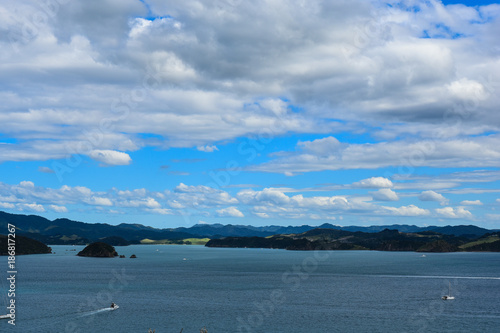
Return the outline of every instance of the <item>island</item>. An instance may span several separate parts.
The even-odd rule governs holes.
[[[308,250],[361,250],[394,251],[439,252],[456,252],[461,251],[470,252],[483,251],[500,252],[500,233],[492,233],[473,239],[461,236],[448,235],[429,231],[410,233],[401,232],[397,230],[386,229],[377,233],[353,232],[344,230],[326,229],[317,228],[300,234],[275,235],[267,237],[225,237],[217,239],[211,239],[205,246],[212,247],[255,248],[265,248],[307,251]]]
[[[52,252],[52,249],[45,244],[39,241],[26,237],[16,235],[15,242],[15,255],[42,254],[48,254]],[[0,255],[8,255],[8,239],[6,235],[0,235]]]
[[[118,256],[118,254],[113,246],[103,242],[96,242],[91,244],[90,244],[77,254],[77,256],[86,257],[91,257],[112,258]]]

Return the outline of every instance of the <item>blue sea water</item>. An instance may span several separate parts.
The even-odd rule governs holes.
[[[500,253],[463,253],[423,254],[408,252],[334,251],[309,252],[262,249],[239,249],[207,248],[200,246],[177,246],[135,245],[116,249],[128,258],[81,258],[74,255],[84,247],[52,246],[56,254],[17,256],[16,305],[16,326],[9,325],[7,320],[0,320],[0,332],[81,332],[108,332],[112,333],[147,332],[150,327],[158,333],[198,333],[205,325],[209,333],[257,332],[262,333],[319,332],[497,332],[500,325]],[[6,313],[7,297],[7,257],[2,257],[5,269],[0,272],[2,278],[0,304]],[[449,283],[456,300],[442,301],[441,296],[448,293]],[[114,311],[107,310],[112,301],[121,307]],[[129,259],[130,254],[136,254],[138,259]]]

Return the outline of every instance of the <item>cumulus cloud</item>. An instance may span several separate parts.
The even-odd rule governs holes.
[[[164,208],[153,208],[151,209],[147,209],[147,211],[153,213],[163,215],[171,215],[173,214],[172,210]]]
[[[447,218],[458,218],[469,219],[473,217],[472,213],[464,208],[462,207],[455,207],[457,208],[449,207],[445,207],[440,209],[436,209],[436,212],[440,215]]]
[[[399,197],[396,192],[392,191],[392,190],[387,188],[383,188],[375,192],[370,192],[374,200],[385,201],[398,201]]]
[[[420,194],[418,198],[422,201],[435,201],[439,202],[444,205],[444,204],[448,203],[448,199],[447,199],[442,195],[438,193],[431,190],[427,190],[429,191],[424,191]]]
[[[11,209],[15,208],[15,205],[11,203],[1,202],[0,203],[0,207],[4,209]]]
[[[104,164],[105,165],[111,165],[109,166],[118,165],[129,165],[131,161],[131,157],[127,154],[122,152],[110,150],[93,150],[88,154],[91,158]]]
[[[161,208],[161,204],[156,200],[153,198],[149,197],[139,200],[127,200],[121,201],[120,200],[119,205],[123,207],[144,207],[152,209],[156,209]]]
[[[286,194],[281,191],[277,189],[271,188],[266,188],[261,191],[255,191],[251,189],[244,190],[240,191],[237,195],[238,200],[246,204],[257,204],[262,202],[266,202],[270,204],[277,205],[286,205],[290,203],[290,198]]]
[[[112,206],[113,204],[113,203],[109,198],[101,197],[94,197],[94,196],[84,200],[84,202],[85,202],[91,205],[102,206]]]
[[[54,173],[56,172],[52,169],[48,167],[39,167],[38,170],[39,172],[46,173]]]
[[[265,166],[266,171],[298,172],[401,165],[403,160],[420,158],[417,153],[430,136],[437,143],[436,153],[428,153],[424,165],[495,166],[499,150],[487,143],[487,134],[498,131],[499,115],[495,112],[500,96],[498,88],[488,76],[499,71],[498,52],[492,45],[498,45],[498,5],[470,7],[462,6],[445,6],[439,1],[414,1],[393,6],[381,6],[378,2],[354,1],[328,2],[314,0],[303,2],[222,2],[148,1],[151,14],[141,1],[64,2],[47,21],[39,22],[33,34],[26,35],[26,25],[41,9],[31,3],[7,0],[0,5],[1,31],[0,45],[6,65],[1,68],[0,119],[6,135],[23,141],[12,145],[0,144],[0,161],[17,161],[59,159],[81,151],[106,165],[127,165],[131,160],[127,156],[100,152],[130,152],[150,145],[169,147],[213,147],[214,143],[266,132],[274,136],[290,133],[311,133],[327,135],[346,128],[362,132],[368,125],[378,129],[387,142],[341,145],[332,137],[299,143],[297,156],[287,161],[279,160]],[[455,118],[447,112],[469,104],[467,121],[440,133],[429,133],[429,124]],[[409,133],[416,141],[391,141],[391,133]],[[143,132],[165,140],[143,140]],[[463,134],[475,137],[463,140]],[[465,147],[463,154],[455,146]]]
[[[238,200],[227,192],[205,186],[189,186],[181,183],[172,191],[168,190],[162,191],[150,191],[143,188],[128,190],[123,190],[112,188],[105,192],[98,192],[86,187],[78,186],[73,187],[64,185],[57,189],[38,186],[29,181],[24,181],[16,185],[11,185],[0,182],[0,207],[5,209],[28,210],[45,212],[43,205],[47,206],[50,210],[61,213],[68,212],[73,207],[86,206],[97,211],[101,211],[106,207],[116,207],[123,208],[123,211],[133,210],[165,215],[180,214],[185,214],[196,211],[200,214],[207,212],[215,214],[215,210],[239,204]]]
[[[34,203],[23,203],[21,204],[17,204],[18,209],[22,211],[28,210],[29,211],[37,212],[42,213],[40,212],[45,212],[45,208],[42,205]]]
[[[372,198],[366,197],[359,197],[349,198],[345,196],[306,196],[299,194],[291,196],[276,188],[267,188],[260,191],[256,191],[251,189],[241,190],[236,196],[240,203],[251,207],[251,211],[256,217],[269,218],[273,217],[278,218],[307,219],[322,219],[326,220],[336,218],[332,214],[346,213],[355,214],[371,213],[376,214],[385,214],[379,207],[368,202]]]
[[[353,183],[352,185],[353,187],[366,188],[389,188],[393,187],[393,185],[392,181],[386,178],[382,177],[373,177],[371,178],[365,179],[358,182]]]
[[[24,188],[33,189],[35,188],[35,184],[33,182],[29,181],[21,181],[19,185],[19,186]]]
[[[235,207],[227,207],[229,208],[225,208],[217,210],[216,211],[218,216],[223,217],[244,217],[244,214],[239,210]]]
[[[198,145],[197,150],[205,152],[212,152],[220,150],[214,145],[208,145],[206,146],[199,146]]]
[[[479,200],[465,200],[460,203],[460,204],[464,206],[480,206],[484,204]]]
[[[473,137],[465,139],[451,139],[408,141],[402,140],[391,142],[384,142],[369,144],[344,144],[334,152],[325,151],[322,143],[317,143],[318,140],[306,142],[308,146],[308,153],[303,153],[300,148],[306,144],[302,142],[297,147],[295,152],[284,154],[275,154],[276,158],[268,162],[248,168],[253,171],[274,172],[305,172],[331,170],[370,169],[397,166],[414,167],[418,166],[439,167],[446,167],[453,165],[460,167],[493,167],[498,166],[498,159],[500,159],[500,147],[497,143],[500,139],[500,135],[490,135],[482,137]],[[312,147],[318,145],[317,151]]]
[[[297,145],[298,147],[308,153],[311,153],[315,155],[324,156],[329,156],[336,153],[342,144],[334,137],[325,137],[327,138],[317,139],[313,141],[307,141],[303,142],[299,141]]]
[[[387,210],[398,216],[425,216],[430,215],[430,211],[429,210],[420,208],[414,205],[408,205],[410,206],[394,207],[383,207]]]
[[[227,192],[203,185],[193,186],[181,183],[176,187],[174,189],[174,197],[176,203],[186,207],[197,208],[195,209],[220,205],[230,205],[238,203],[238,199],[233,197]]]
[[[61,213],[67,213],[68,211],[69,210],[65,207],[63,206],[53,205],[49,205],[50,209],[56,212]]]
[[[318,220],[336,220],[344,216],[369,217],[438,217],[472,219],[472,214],[463,207],[445,207],[431,211],[411,204],[399,207],[391,207],[377,204],[372,200],[385,201],[399,201],[398,194],[389,188],[383,187],[364,195],[311,195],[311,191],[287,188],[241,189],[234,195],[222,190],[201,185],[195,186],[181,183],[171,190],[157,191],[150,191],[144,188],[124,190],[114,188],[99,192],[87,187],[77,186],[73,187],[65,185],[55,189],[38,186],[30,181],[23,181],[15,185],[0,183],[0,208],[41,213],[47,210],[63,214],[80,208],[102,212],[113,206],[116,213],[141,212],[163,215],[181,215],[213,217],[246,217],[243,211],[249,212],[252,216],[260,218]],[[427,198],[441,202],[445,198],[434,192],[423,191]],[[374,181],[366,182],[362,184],[387,184],[387,182]],[[469,202],[478,206],[479,200]],[[349,186],[343,190],[351,191]]]

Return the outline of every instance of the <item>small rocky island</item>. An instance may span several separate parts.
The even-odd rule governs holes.
[[[77,256],[88,257],[95,257],[112,258],[118,256],[118,254],[113,246],[110,245],[103,242],[96,242],[87,246],[81,251],[77,254]]]
[[[52,252],[51,248],[39,241],[29,238],[17,235],[16,234],[15,243],[15,255],[40,254],[47,254]],[[6,235],[0,235],[0,255],[8,255],[8,239]]]

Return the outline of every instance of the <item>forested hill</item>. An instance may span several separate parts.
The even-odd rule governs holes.
[[[439,252],[474,251],[500,251],[500,239],[498,233],[489,234],[472,240],[467,237],[459,237],[428,231],[417,233],[407,233],[386,229],[378,233],[354,232],[330,229],[315,229],[300,234],[282,235],[277,235],[270,237],[228,237],[220,239],[212,239],[205,246],[210,247],[268,248],[272,248],[292,250],[363,250],[396,251]]]
[[[194,238],[208,238],[215,239],[227,237],[267,237],[279,234],[299,234],[319,229],[333,230],[347,232],[363,232],[369,234],[379,233],[385,229],[396,230],[405,233],[437,232],[441,234],[475,239],[487,233],[496,232],[495,230],[490,230],[474,226],[421,227],[403,224],[365,227],[359,226],[337,226],[329,224],[324,224],[318,227],[306,225],[298,226],[268,226],[258,227],[246,225],[200,224],[189,227],[159,229],[135,223],[112,225],[104,223],[87,223],[61,218],[52,221],[40,216],[32,215],[12,214],[0,211],[0,230],[7,230],[8,223],[15,225],[18,234],[24,236],[38,240],[46,244],[78,244],[83,245],[98,241],[103,241],[117,246],[140,242],[144,240],[178,240]]]
[[[16,235],[16,237],[12,238],[15,242],[15,255],[36,254],[40,254],[51,253],[51,248],[40,242],[23,236]],[[0,255],[10,255],[8,249],[9,244],[8,239],[6,235],[0,235]]]

